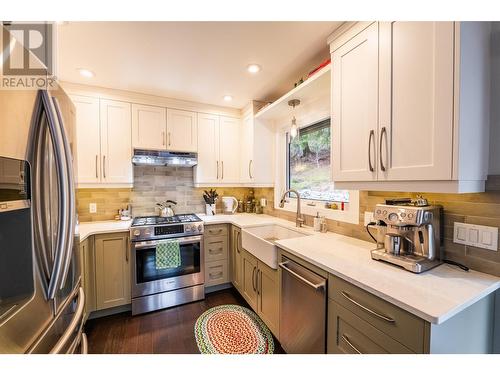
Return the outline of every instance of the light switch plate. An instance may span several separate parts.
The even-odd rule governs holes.
[[[369,212],[365,211],[364,214],[364,226],[369,225],[367,224],[374,221],[373,215],[373,212]]]
[[[454,232],[453,241],[457,243],[477,247],[494,251],[498,250],[498,227],[493,227],[470,224],[455,222],[454,225]]]
[[[96,203],[90,203],[89,206],[89,213],[96,213],[97,211],[97,207]]]

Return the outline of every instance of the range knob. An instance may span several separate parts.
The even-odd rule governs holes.
[[[185,225],[184,230],[186,231],[184,232],[189,232],[193,231],[193,229],[191,225]]]
[[[202,224],[198,225],[198,230],[200,233],[203,229],[203,226],[201,225]]]
[[[151,230],[150,229],[146,229],[144,232],[145,235],[147,236],[151,235]]]
[[[137,229],[133,231],[133,235],[136,237],[138,237],[140,235],[140,231],[141,230]]]

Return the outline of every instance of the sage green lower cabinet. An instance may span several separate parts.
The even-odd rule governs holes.
[[[279,278],[278,271],[271,268],[262,262],[258,261],[257,276],[256,275],[257,281],[256,280],[257,288],[257,313],[275,336],[279,338],[279,302],[280,300],[279,295],[280,291],[279,284]]]
[[[329,298],[328,307],[328,320],[327,353],[364,354],[386,354],[390,353],[409,354],[413,353],[411,350],[374,327],[337,303]]]
[[[242,250],[242,284],[241,293],[244,298],[254,311],[257,310],[257,290],[256,285],[257,263],[257,258],[245,250]]]
[[[329,291],[327,335],[327,353],[364,353],[368,354],[385,353],[399,353],[464,354],[468,353],[483,354],[492,352],[492,335],[494,324],[494,294],[492,293],[440,324],[432,324],[336,276],[329,275],[328,287]]]
[[[241,251],[241,263],[242,279],[240,292],[247,302],[263,321],[275,336],[279,339],[279,278],[278,271],[269,267],[247,251],[243,249]]]
[[[204,257],[205,265],[204,269],[205,275],[205,287],[210,287],[224,284],[229,282],[229,251],[229,235],[228,226],[225,224],[205,225],[204,244]]]
[[[230,259],[230,275],[231,281],[234,287],[242,294],[242,278],[243,274],[242,269],[242,257],[241,236],[241,232],[240,228],[233,226],[231,228]]]
[[[353,313],[373,327],[403,344],[415,353],[422,353],[426,351],[425,344],[425,339],[428,329],[428,323],[422,319],[340,278],[330,275],[329,278],[329,298]]]
[[[97,310],[110,308],[131,303],[131,287],[130,282],[131,270],[131,266],[129,242],[129,233],[113,233],[111,234],[101,234],[95,236],[95,269],[96,291],[96,306]]]
[[[90,313],[96,310],[95,281],[95,268],[94,237],[92,236],[80,243],[80,258],[82,262],[81,277],[82,283],[82,287],[84,290],[85,296],[84,319],[86,321]]]

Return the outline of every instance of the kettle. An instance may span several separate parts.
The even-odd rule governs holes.
[[[168,200],[163,202],[155,204],[159,207],[160,217],[170,217],[175,215],[172,205],[176,205],[178,203],[172,200]]]
[[[236,211],[238,207],[238,201],[235,197],[229,196],[225,196],[227,197],[222,197],[223,213],[226,214],[234,214]]]

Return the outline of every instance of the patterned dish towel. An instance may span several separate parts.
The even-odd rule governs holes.
[[[180,247],[179,240],[171,240],[169,241],[159,243],[156,247],[156,269],[160,269],[175,268],[181,266]]]

